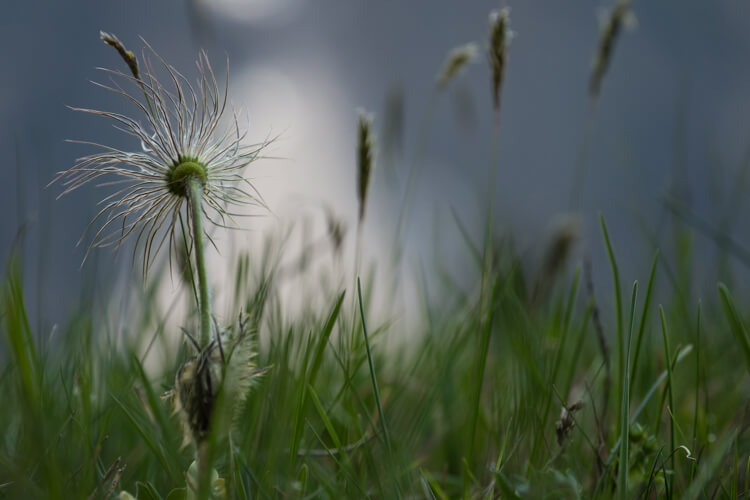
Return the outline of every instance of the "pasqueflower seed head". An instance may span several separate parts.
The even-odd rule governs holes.
[[[102,207],[87,228],[81,241],[95,224],[100,225],[90,242],[86,255],[95,247],[120,246],[132,235],[136,238],[133,259],[141,252],[144,277],[153,260],[165,244],[174,251],[178,246],[177,235],[183,211],[189,218],[188,189],[190,181],[200,183],[202,215],[214,225],[225,227],[238,214],[230,212],[232,206],[245,205],[265,206],[255,187],[242,175],[244,168],[260,157],[269,140],[254,144],[245,144],[247,129],[240,126],[237,111],[228,112],[228,60],[225,86],[221,89],[205,52],[201,52],[197,61],[198,76],[194,84],[162,59],[146,41],[140,71],[132,72],[132,65],[138,66],[134,57],[128,62],[133,76],[115,70],[98,68],[109,76],[110,84],[92,82],[97,86],[120,95],[135,107],[138,115],[130,116],[114,112],[72,107],[73,110],[111,119],[118,130],[141,143],[138,151],[130,151],[88,141],[70,141],[100,148],[99,152],[79,158],[73,167],[59,173],[53,182],[60,181],[64,187],[61,196],[91,182],[108,179],[99,185],[122,186],[101,201]],[[157,78],[155,67],[165,75],[163,82]]]

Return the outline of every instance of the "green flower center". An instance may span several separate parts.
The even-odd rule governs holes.
[[[197,179],[204,187],[207,181],[207,175],[205,166],[201,163],[195,160],[186,158],[185,160],[171,167],[166,177],[167,185],[171,193],[181,197],[187,197],[187,183],[192,179]]]

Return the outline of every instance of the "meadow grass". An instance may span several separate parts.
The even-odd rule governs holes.
[[[185,447],[178,419],[161,396],[174,386],[177,369],[193,354],[185,342],[174,353],[160,317],[165,314],[156,297],[158,274],[148,283],[124,330],[84,309],[52,332],[34,331],[28,319],[20,257],[14,253],[8,263],[0,298],[0,322],[6,356],[0,371],[0,392],[5,398],[0,415],[0,498],[136,498],[140,499],[217,498],[705,498],[748,496],[750,461],[747,375],[750,371],[750,340],[742,311],[724,283],[690,308],[678,286],[692,281],[693,267],[679,264],[690,253],[689,240],[683,238],[674,253],[658,253],[639,279],[648,278],[642,299],[635,279],[626,318],[623,313],[621,272],[604,217],[600,216],[602,254],[610,260],[612,288],[595,290],[588,262],[570,264],[568,235],[553,241],[544,261],[536,268],[524,262],[510,235],[497,234],[489,210],[481,241],[476,241],[455,210],[456,233],[464,240],[477,285],[467,289],[441,278],[415,315],[417,322],[408,327],[372,307],[376,270],[369,267],[347,287],[327,279],[294,292],[326,306],[292,315],[286,313],[280,251],[270,242],[260,254],[237,253],[235,283],[226,284],[235,312],[247,314],[257,352],[255,364],[263,369],[228,433],[211,427],[200,459],[214,475],[206,488],[194,464],[196,451],[192,443]],[[369,118],[360,138],[360,155],[369,164],[358,182],[359,218],[362,224],[372,160]],[[671,301],[657,305],[652,291],[666,277],[674,292]],[[489,67],[506,72],[508,45],[503,43]],[[153,344],[164,346],[165,361],[146,366],[147,354]],[[184,282],[187,300],[196,296],[192,266]],[[596,64],[596,93],[598,99],[607,62]],[[407,183],[413,184],[422,154],[421,143]],[[194,312],[170,321],[187,324],[196,322]],[[394,245],[399,248],[403,224],[399,218]],[[609,60],[614,34],[605,32]],[[499,113],[499,84],[491,90]],[[442,90],[455,73],[438,81]],[[215,412],[224,411],[219,391]]]

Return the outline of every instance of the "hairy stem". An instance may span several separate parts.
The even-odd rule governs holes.
[[[193,239],[195,250],[196,266],[198,275],[199,293],[200,333],[200,341],[201,347],[205,347],[210,341],[211,333],[211,305],[206,271],[204,241],[203,235],[201,197],[202,193],[202,186],[198,178],[191,177],[186,180],[189,201],[193,234]]]

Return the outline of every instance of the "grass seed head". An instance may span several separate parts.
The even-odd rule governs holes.
[[[357,175],[357,183],[359,203],[359,221],[361,222],[364,217],[369,183],[374,163],[374,139],[372,131],[372,125],[373,119],[372,115],[360,109],[358,120],[358,134],[357,157],[358,166]]]
[[[106,44],[111,46],[116,49],[117,52],[128,66],[133,76],[138,80],[140,80],[140,73],[137,59],[134,53],[126,48],[122,42],[113,34],[107,33],[103,31],[100,31],[100,37]]]
[[[546,298],[557,278],[563,271],[576,244],[580,238],[581,230],[578,220],[570,219],[558,225],[550,237],[544,252],[532,295],[532,303],[537,303]]]
[[[437,80],[438,88],[443,89],[469,64],[475,60],[478,52],[477,47],[475,43],[467,43],[467,44],[454,48],[447,54],[446,59],[441,71],[438,75]]]
[[[599,96],[604,76],[611,61],[614,45],[624,25],[627,25],[632,17],[630,9],[630,0],[619,0],[605,20],[601,30],[596,53],[589,82],[589,95],[593,100]]]
[[[500,97],[507,61],[508,48],[513,35],[509,28],[510,20],[509,15],[510,11],[508,7],[492,11],[489,16],[490,29],[488,54],[492,78],[492,92],[494,107],[497,112],[499,112],[500,106]]]
[[[326,207],[326,216],[327,232],[333,249],[336,256],[340,256],[346,234],[346,223],[334,213],[330,207]]]

